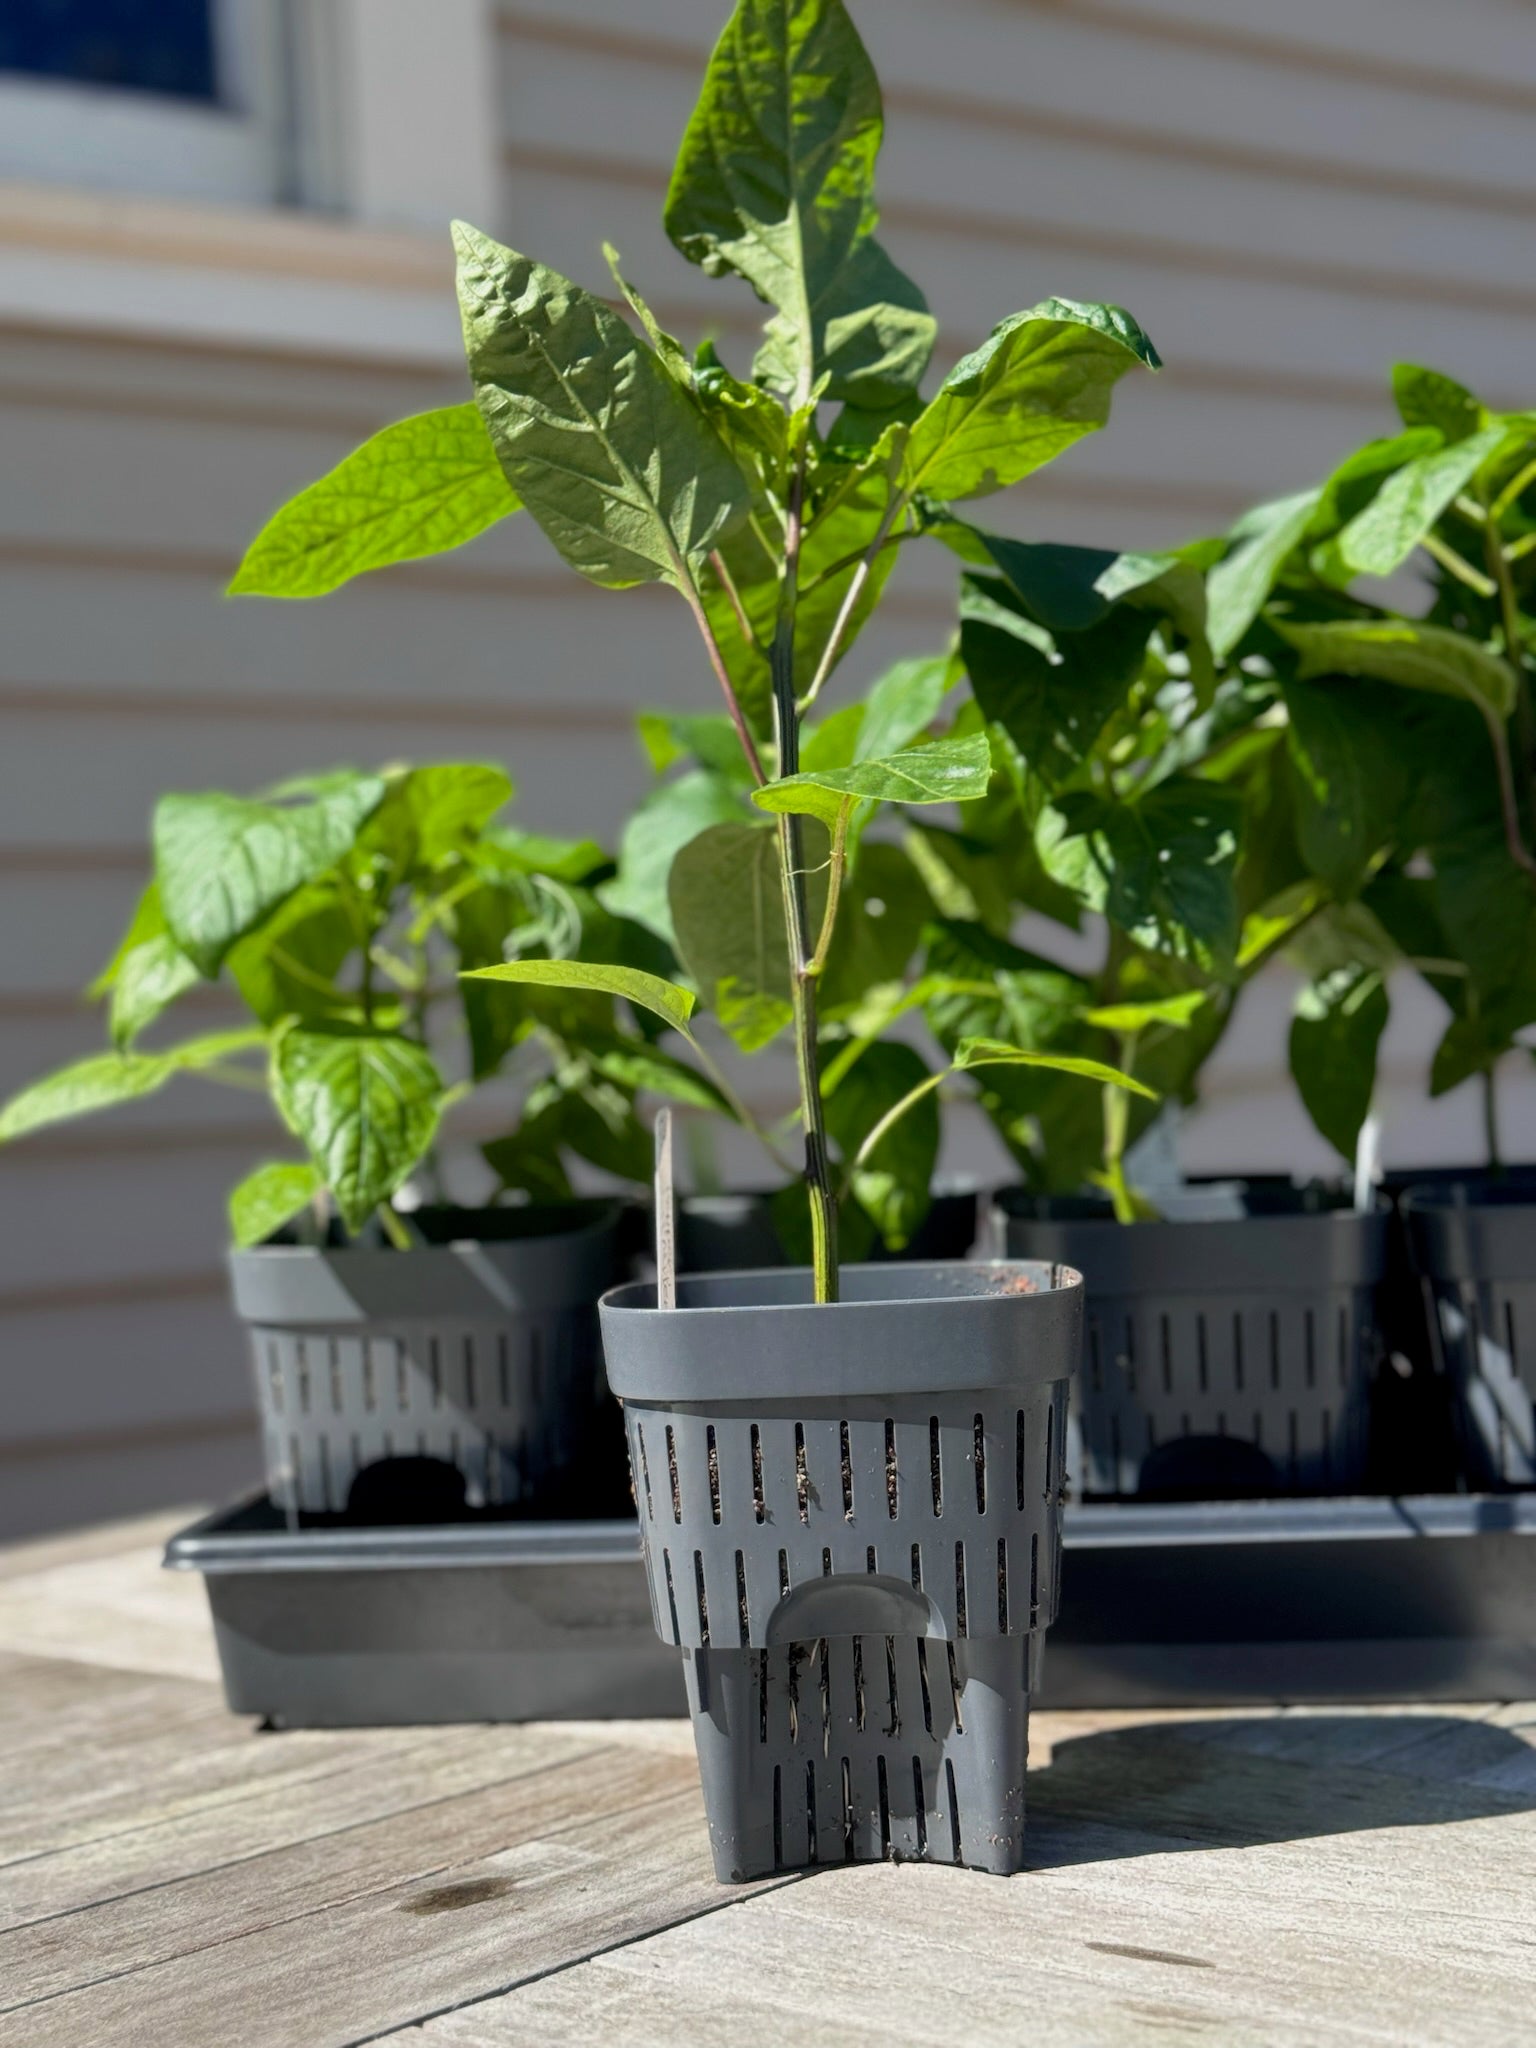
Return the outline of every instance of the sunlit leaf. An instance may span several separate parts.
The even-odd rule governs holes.
[[[476,405],[467,403],[410,417],[384,428],[276,512],[249,547],[229,587],[229,594],[308,599],[322,595],[365,572],[459,547],[519,508],[521,502],[503,472]]]

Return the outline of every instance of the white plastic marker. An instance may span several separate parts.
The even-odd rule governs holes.
[[[1380,1176],[1381,1120],[1372,1110],[1362,1124],[1357,1145],[1354,1168],[1353,1207],[1357,1213],[1367,1213],[1374,1207],[1376,1186]]]
[[[658,1307],[668,1309],[676,1308],[676,1258],[672,1112],[664,1106],[657,1111],[655,1119],[655,1158],[654,1201]]]

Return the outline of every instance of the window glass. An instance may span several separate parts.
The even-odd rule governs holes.
[[[217,92],[211,0],[0,0],[0,70],[45,76],[112,88],[132,89],[189,99],[214,100]]]

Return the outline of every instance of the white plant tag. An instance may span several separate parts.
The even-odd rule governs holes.
[[[676,1248],[672,1110],[664,1106],[657,1111],[655,1122],[655,1166],[654,1189],[655,1242],[657,1275],[657,1306],[667,1309],[676,1308]]]

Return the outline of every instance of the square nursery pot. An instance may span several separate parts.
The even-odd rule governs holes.
[[[1121,1226],[1099,1197],[1036,1197],[1021,1189],[1005,1190],[994,1200],[993,1248],[1010,1257],[1065,1261],[1085,1275],[1085,1353],[1070,1420],[1068,1468],[1071,1490],[1082,1497],[1241,1498],[1358,1491],[1372,1472],[1370,1420],[1383,1351],[1376,1309],[1388,1255],[1389,1213],[1356,1214],[1330,1190],[1255,1180],[1191,1186],[1163,1204],[1165,1220]]]
[[[363,1520],[434,1521],[463,1508],[550,1507],[575,1483],[604,1404],[596,1302],[623,1273],[617,1202],[588,1202],[508,1209],[416,1211],[412,1219],[429,1243],[406,1251],[366,1242],[317,1247],[279,1242],[231,1255],[234,1305],[251,1339],[270,1496],[289,1517],[353,1514]]]
[[[683,1277],[676,1309],[659,1309],[653,1283],[619,1287],[601,1303],[609,1383],[623,1401],[651,1602],[658,1634],[681,1649],[717,1874],[725,1882],[821,1863],[918,1858],[1010,1873],[1022,1867],[1029,1691],[1059,1584],[1067,1384],[1081,1350],[1081,1277],[1061,1265],[957,1263],[845,1267],[839,1304],[815,1307],[805,1270]]]
[[[1411,1186],[1402,1201],[1413,1262],[1423,1288],[1435,1363],[1451,1393],[1461,1451],[1469,1479],[1475,1486],[1525,1488],[1536,1484],[1536,1171]]]

